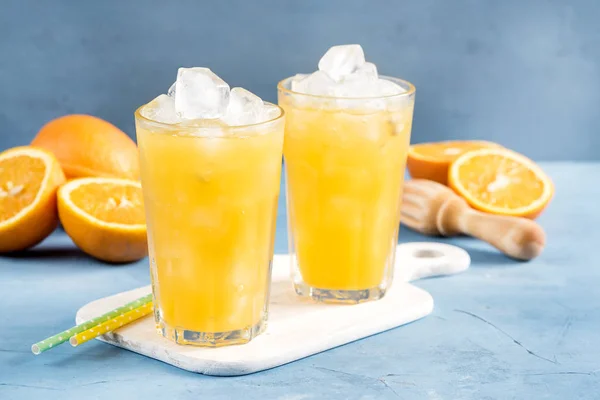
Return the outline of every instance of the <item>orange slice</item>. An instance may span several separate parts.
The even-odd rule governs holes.
[[[58,221],[56,206],[56,192],[59,186],[66,180],[58,161],[50,152],[32,147],[25,146],[10,149],[0,153],[0,252],[20,251],[31,247],[40,242],[49,235],[57,227]]]
[[[58,192],[58,209],[61,222],[65,230],[77,246],[86,253],[94,257],[107,262],[128,262],[137,260],[146,256],[148,251],[141,184],[132,180],[116,178],[96,178],[73,179],[61,187]]]
[[[432,180],[447,185],[448,169],[451,163],[461,155],[468,151],[483,148],[502,147],[496,143],[485,141],[444,141],[442,142],[435,142],[418,144],[410,146],[408,154],[407,167],[412,178]]]
[[[489,213],[530,218],[535,218],[543,211],[553,196],[554,188],[550,178],[532,161],[526,157],[510,150],[502,148],[489,148],[467,152],[455,160],[450,167],[448,180],[451,187],[464,198],[472,207]]]

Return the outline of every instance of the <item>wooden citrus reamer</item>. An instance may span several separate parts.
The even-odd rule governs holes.
[[[543,250],[545,243],[545,234],[543,230],[538,224],[531,220],[523,218],[487,214],[470,208],[466,201],[449,188],[433,181],[418,179],[414,179],[406,182],[404,186],[401,214],[401,222],[413,229],[428,235],[435,235],[452,236],[464,234],[478,238],[492,245],[510,257],[523,260],[529,260],[539,255]]]

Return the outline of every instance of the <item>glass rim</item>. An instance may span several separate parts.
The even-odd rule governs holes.
[[[269,102],[263,101],[264,104],[277,107],[281,113],[277,117],[264,121],[252,124],[239,125],[233,126],[220,126],[210,127],[200,126],[202,127],[177,124],[171,124],[154,120],[146,117],[142,115],[141,110],[150,103],[143,104],[136,109],[134,113],[135,118],[157,127],[164,129],[176,129],[179,131],[209,131],[214,130],[225,131],[244,130],[269,124],[285,117],[285,112],[283,108],[276,104]]]
[[[318,95],[305,93],[294,91],[284,86],[295,77],[293,75],[278,82],[277,87],[278,90],[284,93],[296,96],[303,96],[315,99],[323,99],[336,100],[340,99],[352,101],[354,100],[359,101],[364,100],[389,99],[407,97],[415,93],[416,89],[414,85],[410,82],[400,78],[397,78],[384,75],[379,75],[380,78],[394,82],[399,82],[408,87],[408,90],[402,93],[388,95],[378,96],[354,97],[345,97],[322,95]]]

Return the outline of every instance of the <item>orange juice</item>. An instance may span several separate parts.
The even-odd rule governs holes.
[[[355,302],[376,299],[382,297],[391,281],[399,223],[399,214],[402,186],[411,130],[415,88],[408,84],[407,92],[396,101],[385,99],[391,105],[373,109],[368,101],[361,99],[344,99],[345,107],[337,106],[334,99],[316,98],[287,90],[284,80],[279,87],[279,103],[286,113],[286,124],[284,151],[288,203],[290,246],[293,253],[296,292],[324,301]]]
[[[266,319],[277,206],[279,192],[283,138],[283,117],[264,123],[242,127],[193,127],[159,124],[145,119],[137,112],[136,122],[148,233],[153,290],[155,296],[157,324],[164,335],[180,343],[216,345],[246,342],[262,330]]]

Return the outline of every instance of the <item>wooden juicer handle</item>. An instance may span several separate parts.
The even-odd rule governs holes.
[[[443,235],[450,235],[462,233],[485,241],[511,257],[523,260],[529,260],[541,254],[545,244],[545,234],[542,228],[534,221],[524,218],[487,214],[470,208],[463,199],[453,194],[454,198],[449,198],[445,204],[440,208],[438,216],[438,228]]]

